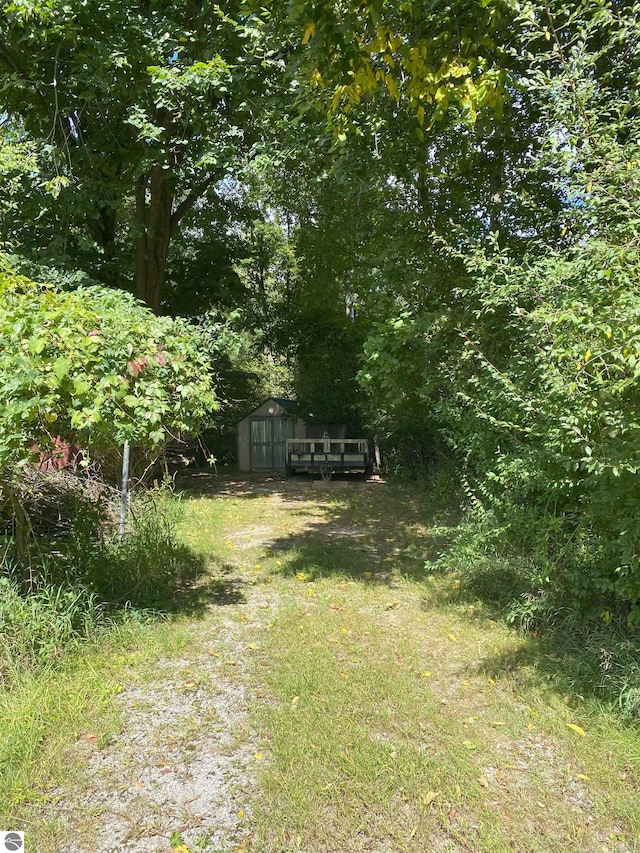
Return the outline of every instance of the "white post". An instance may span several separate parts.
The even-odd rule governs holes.
[[[120,513],[119,536],[121,542],[125,533],[126,514],[127,512],[128,492],[129,464],[130,448],[129,441],[127,439],[124,444],[123,455],[122,478]]]

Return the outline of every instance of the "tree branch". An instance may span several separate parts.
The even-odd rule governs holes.
[[[170,229],[172,235],[180,221],[183,217],[193,206],[198,199],[203,195],[206,190],[218,177],[217,173],[212,173],[208,178],[196,186],[176,207],[171,216]]]

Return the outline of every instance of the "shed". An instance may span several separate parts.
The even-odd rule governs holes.
[[[305,423],[298,415],[295,401],[280,398],[270,397],[239,422],[237,428],[238,465],[240,471],[253,471],[284,470],[287,438],[305,438]]]
[[[270,397],[246,415],[237,425],[237,442],[238,466],[240,471],[284,471],[286,467],[286,448],[288,439],[300,439],[320,437],[325,434],[333,438],[342,438],[346,433],[346,427],[341,424],[318,423],[311,415],[302,416],[299,403],[294,400]]]

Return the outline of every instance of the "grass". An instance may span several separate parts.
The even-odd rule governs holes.
[[[619,729],[611,746],[613,719],[586,707],[570,707],[561,696],[554,696],[528,672],[526,685],[516,672],[495,673],[492,661],[513,653],[521,642],[507,631],[443,610],[421,609],[411,581],[392,590],[320,583],[317,593],[306,590],[304,603],[286,607],[269,634],[269,655],[274,662],[268,680],[277,704],[263,708],[258,714],[273,761],[264,778],[265,792],[260,827],[265,850],[297,847],[309,850],[366,850],[383,839],[393,850],[437,849],[447,838],[464,849],[495,851],[520,850],[559,851],[604,842],[593,829],[609,825],[612,833],[637,838],[639,816],[633,764],[640,758],[636,732]],[[585,729],[584,738],[567,724]]]
[[[444,545],[441,533],[449,520],[412,487],[354,485],[352,489],[319,493],[245,495],[243,487],[223,497],[201,497],[192,506],[196,521],[187,532],[189,543],[230,576],[240,573],[266,588],[278,603],[255,677],[268,688],[269,701],[256,704],[254,719],[268,760],[247,849],[258,851],[462,850],[503,851],[630,850],[640,842],[639,764],[637,729],[592,695],[581,695],[571,677],[573,662],[558,648],[555,655],[541,639],[522,636],[501,621],[492,607],[461,593],[456,575],[430,574],[429,567]]]
[[[202,477],[184,499],[185,513],[180,528],[181,541],[203,569],[181,611],[164,624],[132,627],[126,635],[113,633],[56,672],[47,672],[0,701],[0,755],[9,756],[17,743],[26,744],[6,769],[0,803],[9,803],[0,819],[19,818],[38,840],[38,851],[54,850],[58,830],[38,818],[38,797],[56,797],[79,768],[64,763],[88,729],[106,741],[120,723],[113,704],[120,684],[141,682],[161,658],[190,657],[203,631],[226,630],[245,653],[241,666],[229,666],[253,696],[250,734],[257,744],[259,784],[244,820],[244,840],[232,846],[237,853],[319,853],[417,851],[599,851],[624,853],[640,846],[640,751],[637,728],[571,676],[579,649],[549,647],[543,639],[521,635],[500,620],[491,605],[461,594],[456,574],[433,574],[429,568],[444,546],[443,530],[452,520],[415,487],[357,483],[339,490],[316,491],[307,480],[284,484],[276,480],[237,481]]]

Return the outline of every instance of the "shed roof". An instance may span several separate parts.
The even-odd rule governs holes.
[[[271,400],[293,415],[298,415],[298,405],[297,401],[288,399],[269,396],[262,401],[259,405],[255,407],[240,420],[244,420],[249,417],[266,403]]]

